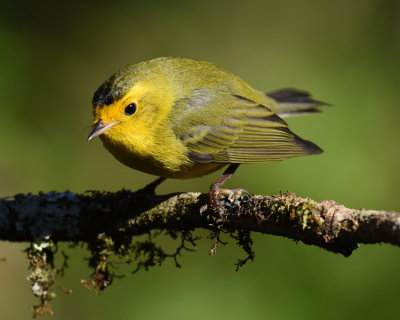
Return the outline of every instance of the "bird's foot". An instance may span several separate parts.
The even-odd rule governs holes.
[[[232,204],[237,204],[237,198],[243,194],[250,195],[250,192],[244,189],[239,188],[231,189],[223,189],[216,186],[212,186],[210,190],[209,197],[209,206],[217,212],[222,220],[225,221],[226,219],[224,215],[225,211],[224,206],[229,206]],[[224,196],[227,196],[227,200],[223,201],[219,200]]]

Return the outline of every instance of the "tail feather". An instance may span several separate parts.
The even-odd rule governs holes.
[[[330,104],[315,100],[311,98],[311,94],[305,91],[294,89],[288,88],[290,89],[281,89],[273,92],[267,93],[267,95],[277,101],[279,104],[277,108],[277,113],[281,118],[286,117],[321,112],[317,107],[318,107]]]

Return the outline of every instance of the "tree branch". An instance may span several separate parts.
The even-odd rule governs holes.
[[[196,193],[187,193],[158,196],[139,191],[133,192],[123,190],[115,193],[90,192],[83,194],[77,194],[70,192],[53,192],[27,195],[19,194],[13,197],[0,199],[0,240],[17,241],[38,241],[49,236],[53,242],[62,241],[90,241],[102,234],[111,236],[144,234],[156,229],[183,231],[198,228],[214,230],[216,226],[228,230],[251,231],[282,236],[311,245],[315,245],[330,251],[348,256],[357,248],[358,244],[389,243],[400,247],[400,214],[393,212],[350,209],[329,200],[318,203],[312,200],[302,198],[290,193],[272,197],[255,195],[225,198],[221,200],[226,209],[226,220],[222,222],[212,210],[201,210],[207,202],[207,195]]]

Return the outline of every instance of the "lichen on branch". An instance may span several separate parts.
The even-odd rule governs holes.
[[[298,196],[292,193],[282,193],[276,196],[226,196],[220,200],[225,210],[224,219],[210,209],[204,209],[208,199],[208,195],[197,193],[184,193],[158,196],[150,192],[122,190],[116,193],[91,191],[83,194],[77,194],[70,192],[54,192],[34,194],[19,194],[11,197],[0,199],[0,240],[17,241],[25,241],[31,243],[27,251],[31,272],[29,276],[34,294],[39,298],[40,304],[35,308],[36,313],[51,312],[49,302],[54,296],[53,287],[62,287],[57,284],[56,277],[63,270],[54,268],[54,256],[58,242],[85,243],[90,252],[89,265],[94,271],[88,278],[82,281],[83,285],[98,292],[110,285],[116,275],[113,270],[115,261],[129,263],[136,262],[133,272],[162,264],[167,258],[172,258],[177,266],[181,266],[178,260],[183,251],[192,251],[196,249],[196,239],[192,231],[198,228],[208,229],[212,240],[210,254],[215,254],[217,245],[222,242],[220,235],[226,233],[245,251],[246,257],[235,264],[239,267],[256,256],[252,248],[251,232],[256,232],[282,236],[311,245],[315,245],[332,252],[339,253],[347,257],[357,248],[358,244],[389,243],[400,247],[400,214],[394,212],[350,209],[329,200],[320,202]],[[168,252],[155,240],[160,233],[178,241],[176,250]]]

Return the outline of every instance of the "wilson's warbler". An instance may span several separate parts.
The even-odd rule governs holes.
[[[285,89],[266,94],[254,89],[237,76],[211,63],[181,58],[168,57],[155,59],[126,67],[112,76],[99,87],[93,96],[94,128],[88,139],[100,136],[105,147],[122,163],[135,169],[161,177],[153,184],[153,188],[166,178],[195,178],[214,171],[224,166],[229,165],[223,175],[210,187],[210,203],[221,215],[223,211],[218,201],[218,194],[228,191],[220,188],[241,163],[277,161],[296,156],[318,154],[323,151],[312,142],[304,140],[293,133],[282,118],[287,116],[317,112],[317,108],[325,103],[313,100],[307,92],[291,89]],[[240,192],[245,190],[235,188],[234,192]]]

